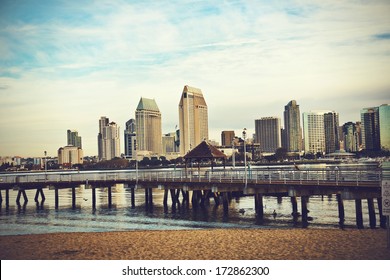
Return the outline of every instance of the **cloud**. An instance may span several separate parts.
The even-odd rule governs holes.
[[[41,140],[51,145],[52,152],[65,143],[63,132],[70,128],[79,130],[84,142],[85,154],[96,154],[97,119],[104,114],[122,126],[133,116],[140,96],[155,98],[163,115],[163,132],[172,131],[178,122],[178,104],[183,86],[188,84],[202,89],[209,107],[209,119],[210,135],[218,140],[221,128],[241,129],[253,125],[255,118],[271,115],[280,115],[288,101],[296,99],[303,109],[310,109],[318,103],[339,111],[342,118],[354,120],[359,113],[354,109],[364,107],[369,101],[362,92],[376,96],[373,100],[383,103],[389,84],[387,74],[390,70],[388,34],[390,5],[385,1],[358,2],[354,1],[302,1],[296,2],[242,1],[141,1],[90,1],[79,4],[68,1],[53,1],[33,7],[29,2],[6,2],[0,17],[0,85],[2,104],[1,117],[13,116],[14,128],[5,122],[0,122],[0,128],[8,135],[35,134],[36,127],[46,126],[44,132],[50,141]],[[27,154],[35,149],[36,142],[30,145],[20,144],[19,151],[7,150],[1,138],[0,155],[8,151]]]
[[[390,33],[381,33],[380,34],[376,34],[372,37],[375,39],[380,40],[390,40]]]

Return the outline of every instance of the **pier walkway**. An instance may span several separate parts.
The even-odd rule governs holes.
[[[6,207],[9,207],[9,190],[18,191],[16,202],[19,206],[23,195],[24,205],[29,201],[25,191],[31,189],[36,190],[35,201],[45,201],[44,189],[55,190],[55,207],[58,208],[59,202],[58,189],[72,189],[72,205],[76,205],[76,189],[80,187],[91,189],[92,197],[92,207],[96,208],[96,188],[108,188],[108,205],[111,206],[111,188],[117,184],[122,184],[131,190],[131,206],[135,205],[135,189],[145,189],[145,205],[153,205],[153,189],[164,190],[164,206],[168,207],[168,197],[170,196],[173,210],[181,204],[190,203],[190,191],[192,208],[201,207],[209,204],[209,198],[214,199],[216,205],[222,204],[226,212],[232,197],[243,196],[253,196],[258,220],[263,220],[263,196],[290,197],[292,205],[292,216],[294,220],[301,216],[303,226],[307,224],[309,219],[308,215],[307,202],[310,196],[317,195],[336,195],[338,200],[339,224],[343,227],[344,215],[344,208],[343,199],[355,200],[356,210],[356,223],[358,228],[363,228],[362,205],[362,199],[367,199],[371,228],[376,227],[376,218],[374,199],[377,199],[381,227],[385,227],[385,218],[382,214],[381,195],[381,180],[383,176],[381,169],[372,169],[340,170],[336,168],[330,169],[307,169],[301,170],[290,168],[266,168],[247,170],[246,172],[242,169],[210,169],[185,169],[126,170],[94,171],[63,171],[12,173],[6,173],[0,174],[0,204],[4,200],[1,192],[5,192]],[[297,196],[301,201],[301,212],[298,211]]]

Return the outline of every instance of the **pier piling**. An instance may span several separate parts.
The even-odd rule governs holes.
[[[225,213],[228,213],[229,203],[228,193],[227,192],[223,192],[222,196],[223,198],[223,209]]]
[[[92,187],[92,208],[95,209],[96,209],[96,188],[94,187]]]
[[[6,199],[5,197],[6,205],[6,209],[10,208],[9,207],[9,189],[6,189],[5,191]]]
[[[131,188],[131,206],[134,210],[135,206],[135,192],[134,188]]]
[[[256,215],[258,220],[263,220],[264,216],[263,201],[263,196],[260,194],[257,193],[254,195],[255,199],[255,207]]]
[[[362,204],[362,203],[361,199],[357,199],[355,200],[356,216],[356,221],[357,227],[358,229],[362,229],[364,228],[363,223]]]
[[[339,222],[340,228],[343,229],[344,227],[345,218],[344,203],[340,193],[336,195],[338,203]]]
[[[55,188],[55,209],[58,209],[59,205],[59,192],[58,188]]]
[[[301,199],[302,216],[302,227],[307,227],[308,225],[308,212],[307,205],[308,197],[306,196],[302,196]]]
[[[292,196],[291,198],[292,208],[292,214],[294,223],[296,223],[298,219],[299,214],[298,209],[297,197],[296,196]]]
[[[382,205],[382,200],[381,198],[377,198],[378,208],[380,219],[380,227],[384,229],[388,228],[387,227],[386,222],[386,216],[383,215],[382,208],[383,210]]]
[[[42,204],[45,200],[45,196],[42,188],[37,188],[34,200],[37,203],[39,203],[39,197],[40,195],[42,199],[41,202]]]
[[[108,188],[108,207],[111,208],[112,206],[112,188],[110,185]]]
[[[164,208],[167,208],[168,206],[168,189],[164,189],[164,195],[163,202]]]
[[[76,188],[74,187],[72,187],[72,208],[75,209],[76,207]]]
[[[375,209],[374,202],[372,198],[368,198],[367,200],[368,206],[369,216],[369,220],[370,228],[372,229],[376,228],[376,220]]]

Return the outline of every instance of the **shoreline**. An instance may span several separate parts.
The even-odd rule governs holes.
[[[390,260],[390,251],[387,247],[387,231],[382,229],[238,229],[202,229],[200,230],[170,230],[102,232],[90,233],[56,233],[6,236],[0,236],[0,259],[5,260]]]

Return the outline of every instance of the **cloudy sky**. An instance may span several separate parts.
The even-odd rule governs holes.
[[[85,155],[97,155],[98,118],[105,116],[118,123],[123,131],[127,119],[134,118],[136,107],[141,96],[155,99],[162,113],[163,133],[172,132],[178,123],[178,105],[183,87],[187,84],[201,89],[208,104],[210,137],[220,142],[220,131],[233,129],[239,135],[244,127],[254,133],[254,120],[262,117],[273,116],[282,117],[284,106],[292,99],[297,100],[302,112],[319,109],[334,110],[340,114],[340,123],[359,120],[361,108],[390,102],[390,1],[382,1],[258,1],[254,0],[210,1],[92,1],[0,0],[0,156],[41,156],[46,149],[49,156],[55,156],[59,147],[66,145],[66,129],[76,129],[82,137]]]

